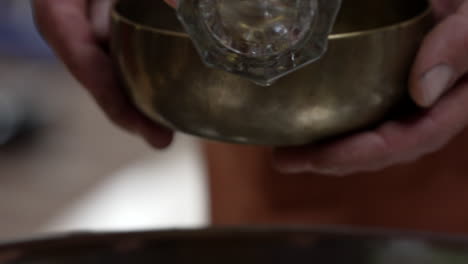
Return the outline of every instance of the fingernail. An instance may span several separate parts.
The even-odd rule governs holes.
[[[307,163],[294,161],[295,160],[288,157],[286,158],[285,159],[284,155],[275,154],[272,159],[271,163],[274,169],[278,172],[282,174],[299,174],[303,173],[307,171],[306,164]]]
[[[425,73],[420,80],[420,89],[421,89],[419,98],[417,100],[420,105],[424,107],[428,107],[433,105],[450,87],[453,83],[455,78],[455,73],[453,69],[449,65],[443,64],[434,67]]]
[[[299,174],[304,173],[307,171],[306,168],[301,167],[297,166],[287,166],[275,165],[274,167],[279,173],[284,174]]]
[[[320,173],[321,171],[316,168],[309,163],[310,162],[302,161],[297,162],[299,161],[284,160],[278,159],[274,161],[273,162],[273,166],[275,170],[282,174],[294,175],[298,174],[311,173]]]
[[[310,173],[314,174],[319,175],[334,177],[341,177],[348,176],[348,174],[350,174],[335,168],[316,168],[310,165],[306,166],[293,166],[281,167],[277,166],[275,167],[277,171],[283,174],[288,174],[292,175],[299,174]]]

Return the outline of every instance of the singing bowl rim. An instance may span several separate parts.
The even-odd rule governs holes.
[[[418,13],[418,15],[413,16],[409,19],[402,20],[401,22],[395,23],[385,26],[378,27],[366,30],[361,30],[343,33],[330,34],[328,40],[334,40],[345,39],[357,37],[365,36],[388,31],[392,31],[407,27],[416,24],[428,16],[432,14],[432,8],[429,3],[428,3],[426,8],[421,12]],[[111,10],[111,17],[113,21],[120,23],[125,24],[132,27],[136,30],[141,31],[145,31],[156,34],[183,38],[190,39],[190,36],[185,32],[169,30],[150,26],[140,23],[134,21],[121,14],[117,9],[118,2],[115,2]]]
[[[466,236],[430,232],[357,228],[341,227],[286,227],[266,227],[211,228],[189,229],[147,230],[128,232],[124,231],[116,232],[84,232],[50,235],[46,236],[0,243],[0,263],[31,263],[40,262],[67,263],[71,260],[72,264],[79,260],[94,263],[110,262],[123,256],[121,263],[135,263],[134,257],[146,252],[152,252],[137,263],[160,262],[167,261],[169,256],[171,262],[185,263],[184,259],[176,259],[170,249],[183,249],[189,247],[195,250],[184,256],[196,256],[200,254],[206,255],[206,260],[212,263],[220,258],[233,256],[249,263],[267,263],[269,254],[265,255],[266,250],[273,252],[283,252],[287,258],[293,251],[295,256],[302,256],[296,263],[307,263],[314,258],[320,260],[328,257],[324,254],[349,254],[350,245],[356,245],[361,255],[347,255],[353,259],[366,259],[373,257],[387,258],[389,252],[397,255],[403,253],[403,260],[413,259],[411,255],[406,254],[404,250],[395,251],[394,245],[401,245],[428,246],[418,261],[437,256],[440,251],[451,254],[447,256],[463,256],[467,255],[468,241]],[[214,243],[220,246],[214,255],[211,251]],[[289,263],[292,259],[286,258],[274,263]],[[239,249],[239,244],[244,241],[251,242]],[[323,256],[312,254],[319,251],[324,252]],[[336,247],[329,247],[331,241]],[[377,259],[371,263],[380,263]],[[162,254],[158,254],[157,250],[161,250]]]
[[[7,240],[0,241],[0,252],[8,250],[17,247],[23,247],[36,246],[43,247],[45,243],[54,243],[62,241],[72,244],[88,244],[88,242],[107,242],[111,243],[138,239],[145,240],[155,239],[159,240],[170,239],[184,239],[191,238],[195,240],[199,238],[222,239],[237,237],[256,237],[283,236],[287,237],[294,236],[314,235],[318,237],[323,236],[335,236],[369,238],[378,238],[386,240],[425,240],[431,242],[449,242],[468,245],[468,236],[463,234],[451,234],[442,232],[411,230],[392,228],[360,227],[351,227],[343,225],[319,225],[315,226],[299,225],[269,225],[265,226],[254,225],[250,226],[224,227],[205,227],[183,228],[155,229],[137,230],[129,231],[125,230],[83,231],[59,232],[19,238],[6,241]],[[55,245],[60,247],[60,243]]]

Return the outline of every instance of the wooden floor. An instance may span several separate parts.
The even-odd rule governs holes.
[[[35,136],[27,137],[20,143],[6,147],[0,147],[0,240],[2,240],[31,235],[42,225],[68,205],[77,199],[91,187],[130,162],[148,155],[152,152],[141,140],[125,134],[109,123],[93,103],[91,99],[69,75],[60,66],[53,63],[36,63],[0,58],[0,93],[10,93],[29,97],[30,101],[27,105],[34,107],[34,113],[44,119],[44,126],[37,130]]]

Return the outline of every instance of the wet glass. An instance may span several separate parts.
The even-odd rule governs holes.
[[[279,78],[308,64],[320,58],[326,50],[327,39],[342,1],[339,0],[199,0],[183,0],[179,2],[178,14],[180,19],[193,41],[205,63],[209,66],[235,73],[262,85],[269,85]]]

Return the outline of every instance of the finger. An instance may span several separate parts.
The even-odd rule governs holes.
[[[441,19],[444,18],[449,15],[455,13],[460,6],[465,0],[431,0],[430,2],[436,16]]]
[[[165,2],[174,8],[177,7],[177,0],[164,0]]]
[[[142,134],[154,147],[165,147],[170,143],[172,136],[170,132],[153,123],[142,115],[132,106],[117,82],[118,78],[115,74],[112,61],[98,46],[94,35],[91,29],[91,24],[87,18],[87,9],[86,0],[34,0],[36,22],[44,36],[78,81],[82,83],[93,96],[112,121],[130,131]]]
[[[468,51],[467,47],[468,41],[468,1],[461,5],[457,12],[443,20],[425,39],[418,55],[410,77],[410,92],[412,97],[417,104],[423,107],[430,107],[468,71]]]
[[[468,122],[468,113],[465,108],[468,101],[468,81],[464,80],[459,86],[446,96],[433,108],[411,120],[401,121],[391,121],[381,126],[377,130],[358,134],[330,144],[315,147],[311,146],[307,147],[276,150],[274,158],[276,167],[283,173],[294,173],[313,172],[336,175],[346,175],[358,172],[379,170],[393,164],[413,161],[440,148],[456,135],[461,132]]]
[[[109,19],[112,6],[116,0],[91,0],[90,3],[89,15],[93,26],[94,35],[101,41],[106,41],[108,40],[110,25],[110,19]]]

